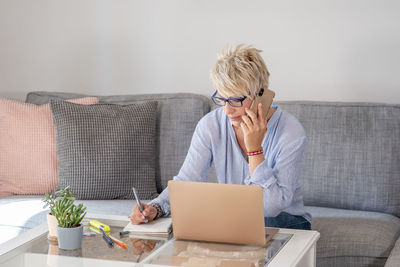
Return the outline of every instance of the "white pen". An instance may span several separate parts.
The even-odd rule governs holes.
[[[134,194],[137,204],[142,215],[142,217],[145,223],[149,222],[148,221],[147,219],[143,214],[143,210],[140,199],[139,198],[135,188],[133,187],[132,186],[132,190]]]

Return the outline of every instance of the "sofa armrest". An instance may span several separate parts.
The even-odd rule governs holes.
[[[400,237],[399,237],[396,242],[395,245],[392,250],[385,264],[385,267],[396,267],[400,266]]]

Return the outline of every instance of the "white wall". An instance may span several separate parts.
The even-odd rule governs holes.
[[[400,11],[400,0],[292,0],[261,1],[205,0],[70,0],[66,1],[48,0],[0,0],[0,97],[23,99],[28,91],[38,90],[78,92],[93,94],[121,94],[190,92],[208,95],[213,91],[209,77],[209,70],[215,62],[217,51],[229,44],[248,43],[264,50],[263,54],[271,73],[271,87],[276,91],[278,100],[358,101],[400,103]]]

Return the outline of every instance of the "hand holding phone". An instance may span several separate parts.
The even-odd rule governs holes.
[[[261,103],[263,108],[263,118],[266,118],[267,115],[274,98],[275,94],[274,92],[268,89],[261,88],[257,94],[254,97],[252,105],[250,106],[250,110],[252,110],[257,116],[258,114],[258,104]]]
[[[244,135],[244,141],[247,151],[255,151],[262,147],[262,141],[265,135],[266,131],[267,120],[267,116],[275,94],[274,92],[268,89],[261,89],[255,97],[254,95],[253,101],[249,109],[246,110],[247,116],[243,116],[243,122],[241,125]],[[259,107],[259,103],[263,104]]]

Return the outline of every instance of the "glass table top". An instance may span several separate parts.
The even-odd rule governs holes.
[[[117,245],[110,247],[105,240],[102,235],[98,234],[83,237],[82,244],[82,248],[75,250],[67,250],[59,249],[57,242],[48,240],[46,235],[36,240],[35,245],[30,248],[29,252],[42,254],[55,255],[78,257],[97,259],[112,260],[132,262],[139,262],[145,258],[162,245],[168,241],[168,239],[160,240],[145,239],[133,238],[128,235],[120,236],[119,232],[123,231],[123,227],[111,227],[110,235],[126,243],[128,247],[125,249]],[[90,229],[85,222],[84,233],[93,233],[91,229]]]
[[[291,238],[293,234],[281,234],[277,233],[265,246],[238,245],[208,242],[180,240],[173,239],[143,261],[143,263],[176,266],[215,266],[219,267],[228,266],[242,267],[249,266],[259,267],[260,266],[268,266],[268,264],[280,250]]]
[[[253,246],[182,240],[177,240],[170,235],[169,237],[161,240],[137,238],[128,235],[120,236],[119,232],[123,230],[122,226],[127,223],[120,221],[114,225],[108,223],[111,228],[110,235],[128,244],[126,249],[116,245],[110,247],[101,234],[94,234],[84,237],[82,243],[82,248],[77,250],[63,250],[58,248],[57,242],[48,240],[46,232],[34,238],[24,245],[23,253],[32,253],[47,256],[47,266],[57,266],[56,262],[52,263],[55,258],[51,255],[58,256],[76,257],[89,259],[110,260],[124,263],[133,263],[154,264],[176,266],[219,266],[266,266],[289,240],[293,234],[277,233],[268,242],[266,246]],[[85,233],[93,232],[88,226],[88,220],[83,221]]]

